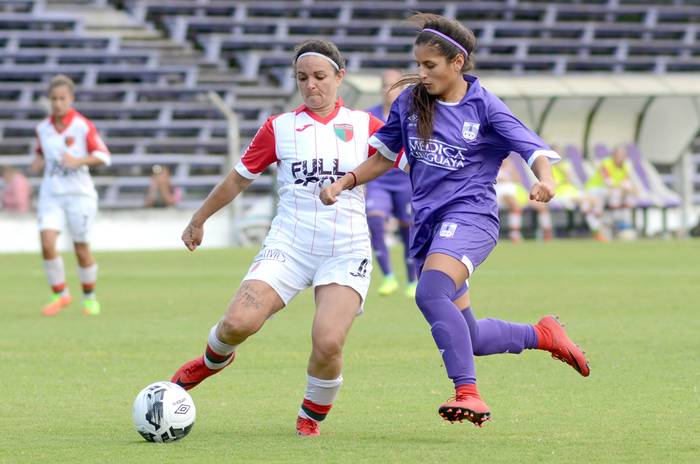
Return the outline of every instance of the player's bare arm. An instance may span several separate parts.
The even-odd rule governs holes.
[[[62,165],[65,167],[75,169],[81,166],[85,165],[90,167],[97,166],[105,164],[103,160],[95,156],[89,155],[87,157],[83,157],[79,158],[73,156],[67,152],[63,154]]]
[[[203,238],[203,227],[204,223],[209,217],[228,204],[251,184],[253,181],[242,176],[236,171],[232,170],[209,194],[202,205],[195,213],[183,232],[182,239],[185,245],[190,251],[194,251],[201,243]]]
[[[553,177],[551,165],[548,159],[543,156],[539,156],[534,162],[532,166],[532,171],[539,180],[532,187],[530,193],[530,199],[541,202],[549,202],[554,197],[555,191],[555,184]]]
[[[365,161],[350,173],[346,174],[335,182],[321,191],[320,196],[321,201],[327,205],[332,205],[337,201],[337,197],[342,191],[353,188],[371,181],[384,174],[393,167],[394,162],[377,153]]]

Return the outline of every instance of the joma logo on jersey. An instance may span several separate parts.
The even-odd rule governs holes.
[[[411,156],[423,163],[450,170],[457,170],[464,167],[466,159],[466,152],[463,148],[450,145],[440,141],[430,139],[426,141],[415,137],[409,137],[409,148]]]
[[[336,179],[345,175],[345,172],[339,170],[339,164],[338,159],[333,159],[332,166],[326,167],[324,159],[319,159],[305,160],[292,163],[291,168],[292,175],[295,179],[294,183],[307,185],[310,183],[324,183],[327,181],[330,183],[334,182]]]

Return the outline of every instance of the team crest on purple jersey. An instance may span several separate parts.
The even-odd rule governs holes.
[[[334,129],[336,136],[344,142],[348,142],[352,140],[354,134],[353,130],[353,126],[350,124],[334,124]]]
[[[462,135],[464,139],[468,141],[472,141],[476,139],[480,126],[480,124],[471,122],[465,121],[462,128]]]

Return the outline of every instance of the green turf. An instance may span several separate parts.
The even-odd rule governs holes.
[[[39,311],[48,295],[38,255],[0,255],[0,366],[1,408],[0,463],[56,463],[381,462],[528,462],[579,463],[697,462],[700,458],[700,290],[700,243],[696,241],[649,241],[603,244],[585,241],[563,241],[550,244],[501,245],[471,280],[473,303],[478,316],[532,322],[545,313],[559,313],[574,339],[587,349],[593,369],[587,380],[539,351],[477,359],[480,390],[491,408],[494,420],[481,429],[465,424],[450,425],[437,417],[437,406],[452,393],[427,326],[413,302],[399,295],[381,299],[376,296],[377,270],[365,315],[357,319],[345,350],[344,387],[317,440],[295,437],[294,422],[304,387],[312,311],[310,293],[305,292],[240,349],[235,365],[192,391],[199,415],[192,433],[181,442],[167,445],[147,444],[131,427],[131,405],[136,392],[149,383],[167,378],[183,362],[201,353],[210,327],[218,319],[256,251],[252,250],[212,250],[97,254],[100,266],[98,292],[103,308],[101,316],[89,319],[80,313],[78,302],[54,319],[41,318]],[[74,257],[65,255],[70,287],[78,294]]]

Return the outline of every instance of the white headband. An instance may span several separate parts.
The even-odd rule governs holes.
[[[297,57],[295,62],[297,62],[302,58],[308,56],[317,56],[322,58],[326,60],[338,71],[340,70],[339,65],[333,60],[327,56],[320,53],[314,52],[305,52]]]

